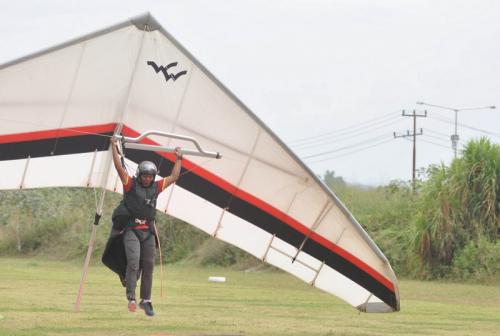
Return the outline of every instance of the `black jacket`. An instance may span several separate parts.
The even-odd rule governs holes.
[[[124,193],[123,199],[113,212],[112,218],[113,224],[106,246],[101,259],[104,264],[113,271],[118,274],[123,283],[125,277],[127,261],[122,237],[124,232],[132,227],[134,223],[134,219],[146,219],[149,223],[149,230],[154,235],[157,244],[157,239],[154,228],[154,221],[156,214],[156,202],[158,194],[158,181],[152,183],[150,187],[145,188],[138,182],[137,178],[134,178],[130,190]]]

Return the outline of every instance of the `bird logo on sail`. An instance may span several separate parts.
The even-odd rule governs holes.
[[[149,65],[154,69],[155,73],[159,73],[161,71],[163,74],[165,78],[166,82],[167,82],[171,79],[175,82],[178,78],[188,73],[186,72],[188,71],[181,71],[175,74],[173,73],[169,73],[168,70],[173,67],[177,66],[178,62],[173,62],[165,66],[161,65],[159,66],[153,61],[149,61],[148,60],[147,65]]]

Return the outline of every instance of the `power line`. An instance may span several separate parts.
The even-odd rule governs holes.
[[[370,119],[360,123],[353,124],[344,128],[339,129],[326,132],[326,133],[294,140],[287,142],[290,144],[294,144],[302,142],[306,142],[312,139],[320,138],[338,134],[341,133],[349,132],[350,129],[355,128],[363,127],[363,125],[368,124],[383,122],[394,114],[394,112],[393,112],[371,119]]]
[[[449,146],[447,146],[437,143],[436,143],[428,140],[422,139],[419,140],[427,143],[432,144],[436,146],[443,147],[441,148],[446,148],[448,150],[450,149]]]
[[[441,137],[434,136],[434,135],[425,134],[422,136],[427,137],[428,137],[436,139],[440,141],[447,142],[450,140],[448,139],[446,139],[446,140]]]
[[[436,146],[438,146],[449,150],[449,147],[444,145],[427,140],[420,138],[418,141],[427,143],[432,144]],[[412,142],[412,140],[410,139],[405,138],[404,140],[406,140],[410,142]],[[427,136],[424,133],[423,137]]]
[[[312,145],[318,143],[332,141],[339,138],[351,137],[351,135],[358,135],[367,131],[371,128],[384,127],[399,121],[395,120],[389,120],[381,120],[364,125],[359,125],[349,130],[345,129],[340,131],[334,132],[331,134],[325,136],[311,138],[308,140],[301,143],[295,144],[291,146],[297,147],[301,146],[300,147]]]
[[[468,125],[461,123],[456,123],[460,126],[466,128],[482,133],[490,135],[497,137],[500,137],[500,133],[496,133],[478,128]],[[454,124],[454,121],[451,120],[445,117],[441,117],[441,118],[429,116],[429,118],[440,121],[446,123],[450,124]]]
[[[336,149],[330,150],[324,152],[303,156],[302,159],[307,159],[334,153],[340,151],[351,148],[360,146],[368,142],[379,140],[379,139],[387,137],[387,135],[383,135],[376,137],[365,140],[352,145],[341,147]]]
[[[430,132],[434,134],[438,135],[449,140],[449,137],[451,137],[447,134],[436,131],[435,131],[431,129],[425,128],[426,132]]]
[[[387,114],[359,123],[351,125],[347,127],[331,131],[321,134],[309,137],[288,141],[288,144],[292,146],[304,142],[316,141],[317,140],[326,137],[336,136],[351,132],[356,131],[361,128],[369,127],[374,126],[371,124],[376,124],[388,121],[385,119],[391,119],[395,112],[392,112]],[[350,129],[355,129],[351,131]]]
[[[452,147],[454,152],[454,157],[457,157],[457,149],[459,140],[458,129],[458,112],[469,110],[477,110],[492,109],[496,109],[496,106],[483,106],[463,108],[458,108],[440,105],[432,104],[420,101],[416,103],[420,105],[425,105],[449,110],[454,111],[454,134],[452,134],[450,138],[452,143]]]
[[[335,142],[341,142],[347,139],[348,139],[359,136],[359,135],[375,131],[397,123],[399,123],[403,120],[399,119],[398,120],[394,120],[384,124],[377,127],[366,130],[359,130],[353,134],[337,137],[330,139],[317,140],[316,142],[312,142],[309,144],[304,144],[294,147],[294,149],[299,150],[329,144]]]
[[[330,160],[341,157],[350,155],[356,153],[384,144],[390,142],[394,140],[394,138],[390,138],[382,141],[372,145],[359,148],[353,151],[325,158],[319,160],[309,161],[308,160],[308,164],[310,164],[327,161]]]

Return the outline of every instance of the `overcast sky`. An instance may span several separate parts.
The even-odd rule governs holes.
[[[148,11],[211,72],[258,116],[318,174],[333,170],[350,182],[377,185],[396,179],[409,180],[411,176],[412,143],[404,138],[392,139],[393,132],[402,133],[413,128],[413,118],[400,116],[403,109],[410,113],[415,109],[419,113],[426,109],[429,117],[417,119],[417,129],[423,128],[423,135],[417,137],[417,168],[440,162],[449,163],[453,156],[449,137],[454,131],[454,111],[416,105],[417,101],[457,108],[480,107],[500,104],[500,1],[414,0],[254,0],[250,1],[224,0],[101,1],[93,0],[80,1],[58,0],[50,1],[0,0],[0,64],[125,20],[130,17]],[[484,109],[458,112],[460,144],[471,138],[488,135],[495,143],[500,143],[500,109]]]

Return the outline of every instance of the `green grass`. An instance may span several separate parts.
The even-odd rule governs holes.
[[[33,259],[0,258],[0,335],[222,335],[498,335],[500,328],[500,285],[492,286],[435,282],[400,281],[402,312],[390,314],[363,314],[332,296],[313,288],[291,276],[280,272],[245,272],[219,268],[199,268],[187,265],[165,266],[165,298],[159,298],[159,268],[156,269],[153,296],[157,316],[148,319],[141,311],[134,314],[127,312],[124,291],[114,273],[99,265],[92,265],[85,288],[80,314],[73,311],[81,273],[81,264]],[[227,277],[227,283],[211,283],[206,280],[211,275]]]

